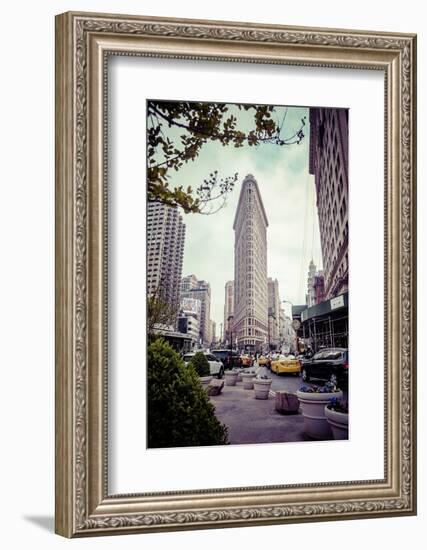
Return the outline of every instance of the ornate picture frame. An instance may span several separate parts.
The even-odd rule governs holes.
[[[416,36],[409,34],[311,28],[69,12],[56,17],[56,511],[56,533],[68,537],[260,525],[297,522],[408,515],[416,514],[416,89]],[[281,486],[266,486],[145,494],[109,495],[107,483],[107,404],[106,271],[107,258],[106,239],[106,61],[109,55],[158,57],[249,62],[303,66],[379,70],[385,75],[384,117],[386,138],[384,148],[386,204],[385,221],[385,349],[385,420],[384,479]]]

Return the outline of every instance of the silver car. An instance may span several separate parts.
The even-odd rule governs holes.
[[[210,368],[210,374],[219,378],[222,378],[224,373],[224,367],[222,361],[215,357],[212,353],[206,352],[202,352],[208,360]],[[183,359],[186,364],[188,364],[192,358],[197,353],[192,352],[184,355]]]

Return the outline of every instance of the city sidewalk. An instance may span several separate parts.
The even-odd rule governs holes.
[[[275,410],[275,398],[271,396],[266,400],[255,399],[253,390],[244,390],[242,382],[238,382],[236,386],[224,386],[221,394],[210,398],[214,406],[217,418],[228,427],[230,444],[265,443],[281,442],[312,441],[303,432],[303,418],[302,414],[290,415],[283,415]]]

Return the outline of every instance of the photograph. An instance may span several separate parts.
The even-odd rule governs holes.
[[[178,447],[299,442],[349,439],[349,212],[349,109],[336,107],[222,103],[175,99],[146,99],[146,149],[147,191],[146,201],[147,381],[147,449]]]

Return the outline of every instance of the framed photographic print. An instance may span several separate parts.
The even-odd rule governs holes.
[[[405,515],[416,514],[415,320],[416,288],[415,179],[416,39],[415,35],[69,12],[56,17],[56,532],[67,537]]]

